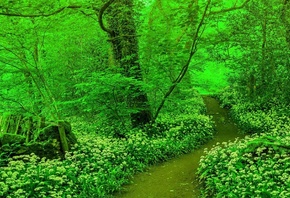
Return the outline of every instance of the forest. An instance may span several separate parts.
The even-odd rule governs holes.
[[[161,192],[152,198],[237,197],[286,198],[290,196],[290,0],[55,0],[0,0],[0,7],[0,141],[0,197],[7,198],[82,198],[137,197],[126,195],[126,186],[132,185],[132,178],[153,167],[192,153],[203,152],[202,157],[192,157],[189,161],[197,160],[197,166],[188,169],[193,175],[185,185],[179,185],[179,190],[172,188],[168,194]],[[238,128],[238,135],[230,135],[229,123]],[[143,186],[145,195],[139,197],[148,198],[152,189]],[[160,178],[158,187],[166,186],[166,178]],[[193,185],[199,186],[194,194]],[[215,100],[220,107],[213,107]],[[182,191],[188,191],[186,195],[182,195]]]

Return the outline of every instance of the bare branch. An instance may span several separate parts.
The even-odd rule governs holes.
[[[101,29],[106,32],[113,36],[113,32],[104,26],[103,19],[103,15],[105,11],[115,0],[111,0],[109,1],[103,5],[99,12],[98,20],[100,25]]]
[[[75,9],[80,8],[83,6],[72,5],[70,6],[68,6],[60,8],[57,10],[51,13],[45,14],[46,13],[40,14],[24,14],[12,13],[8,13],[0,12],[0,15],[4,16],[23,17],[33,18],[40,17],[47,17],[58,14],[59,13],[65,10],[66,9]]]
[[[31,66],[33,66],[31,63],[24,58],[20,56],[14,51],[13,50],[6,47],[0,44],[1,47],[5,50],[9,52],[14,56],[19,59],[22,63],[25,63]]]
[[[22,103],[12,98],[6,97],[2,94],[0,94],[0,97],[2,100],[11,102],[15,104],[15,103],[19,105],[21,108],[22,109],[26,112],[28,112],[34,114],[34,113],[30,111],[26,108],[25,107]]]
[[[16,65],[11,63],[13,61],[9,60],[11,61],[7,60],[8,59],[0,56],[0,63],[5,64],[3,65],[8,65],[19,70],[21,70],[21,67],[20,67]],[[11,71],[10,73],[12,73]]]

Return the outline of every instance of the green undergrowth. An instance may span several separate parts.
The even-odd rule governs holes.
[[[70,152],[66,154],[66,160],[57,160],[41,159],[33,154],[26,156],[10,157],[8,167],[0,167],[0,197],[11,197],[15,198],[28,197],[57,197],[61,198],[78,197],[108,197],[117,191],[121,189],[124,184],[128,183],[131,176],[137,172],[143,170],[148,165],[164,161],[177,155],[188,152],[202,144],[213,137],[212,121],[207,116],[196,113],[177,116],[174,120],[169,115],[165,115],[158,122],[149,128],[132,130],[126,134],[125,138],[117,138],[101,136],[96,134],[81,131],[78,133],[78,144],[74,146]],[[111,128],[102,128],[102,134],[107,130],[111,130]],[[90,127],[87,131],[91,131]]]
[[[231,115],[248,136],[244,139],[218,144],[212,149],[206,151],[206,155],[201,158],[198,170],[199,179],[204,184],[203,193],[203,197],[255,197],[268,198],[277,197],[282,198],[290,197],[290,135],[289,114],[287,109],[277,99],[273,98],[266,100],[258,97],[255,101],[242,99],[234,90],[230,91],[234,95],[230,95],[228,91],[219,96],[222,105],[231,109]]]
[[[270,198],[274,197],[285,198],[290,197],[290,136],[289,132],[284,135],[273,136],[273,134],[264,134],[260,136],[248,137],[242,140],[237,140],[234,142],[228,142],[221,145],[217,145],[209,151],[206,151],[206,155],[201,158],[198,171],[200,181],[204,184],[203,197],[251,197]],[[290,132],[290,126],[286,129]]]
[[[230,108],[231,116],[243,131],[247,134],[254,134],[266,132],[276,128],[283,127],[284,124],[289,122],[290,113],[288,108],[284,102],[275,97],[269,98],[256,97],[255,99],[250,99],[240,94],[234,89],[229,88],[217,96],[221,102],[221,106]]]

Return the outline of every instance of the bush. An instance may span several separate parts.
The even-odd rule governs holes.
[[[277,136],[271,136],[267,135],[252,137],[248,137],[242,140],[236,140],[235,142],[223,143],[223,146],[218,144],[210,151],[206,151],[206,156],[201,158],[198,173],[200,180],[204,183],[205,187],[203,193],[203,197],[251,197],[255,194],[255,197],[278,197],[285,198],[290,196],[290,179],[290,157],[289,153],[290,149],[290,140],[289,134],[283,137]]]
[[[226,87],[225,89],[221,91],[221,93],[217,95],[217,96],[221,103],[221,107],[226,108],[230,108],[234,105],[238,104],[241,100],[241,95],[237,90],[237,88],[233,87]]]
[[[275,98],[267,100],[266,98],[257,98],[253,101],[239,100],[230,100],[230,95],[224,94],[219,98],[223,99],[222,104],[230,104],[231,108],[231,115],[245,133],[251,134],[251,136],[241,140],[237,140],[233,142],[224,143],[221,145],[217,144],[214,148],[209,151],[207,150],[205,156],[201,158],[199,167],[197,172],[201,181],[204,185],[203,196],[206,197],[270,197],[290,197],[290,176],[290,124],[289,113],[288,108],[283,105]]]
[[[219,100],[220,98],[222,106],[230,106],[231,108],[230,112],[231,116],[243,131],[245,133],[252,134],[266,132],[273,129],[278,125],[282,125],[290,121],[289,116],[289,111],[287,106],[283,105],[281,101],[274,97],[270,99],[258,97],[254,100],[246,99],[241,99],[236,92],[237,91],[232,90],[232,96],[228,89],[226,89],[218,95]]]
[[[281,126],[288,123],[290,121],[289,116],[283,113],[285,109],[285,108],[280,107],[282,108],[277,109],[277,107],[274,107],[267,111],[263,111],[258,109],[251,108],[250,104],[247,111],[246,104],[238,104],[240,105],[235,105],[231,110],[231,114],[233,118],[244,132],[250,134],[266,132],[270,130],[274,129],[278,126]]]

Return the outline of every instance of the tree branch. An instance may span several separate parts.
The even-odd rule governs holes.
[[[115,0],[111,0],[109,1],[103,5],[99,12],[99,14],[98,18],[99,24],[102,30],[110,34],[111,35],[113,35],[113,31],[110,30],[104,26],[103,19],[103,15],[105,11]]]
[[[170,95],[176,87],[181,81],[185,75],[187,71],[190,64],[191,60],[197,49],[196,49],[200,31],[206,17],[206,14],[208,10],[210,3],[211,5],[211,0],[208,0],[201,19],[196,30],[195,34],[193,38],[190,52],[189,57],[186,63],[183,67],[178,76],[173,82],[169,89],[164,96],[159,106],[158,107],[153,119],[153,123],[156,120],[166,100]]]
[[[32,114],[34,114],[34,113],[30,111],[26,108],[25,107],[22,103],[14,99],[3,96],[3,94],[0,94],[0,98],[5,101],[10,101],[10,102],[18,104],[21,108],[22,109],[26,112],[28,112]]]
[[[248,2],[252,1],[250,0],[245,0],[245,1],[242,5],[238,6],[236,6],[236,5],[230,8],[225,9],[217,11],[210,12],[210,13],[206,15],[213,15],[217,14],[224,13],[240,9],[244,8]]]
[[[51,13],[45,14],[46,13],[40,14],[26,14],[10,13],[6,13],[0,12],[0,15],[4,16],[23,17],[33,18],[40,17],[47,17],[58,14],[59,13],[66,9],[75,9],[80,8],[83,6],[72,5],[70,6],[68,6],[60,8],[57,10]]]

